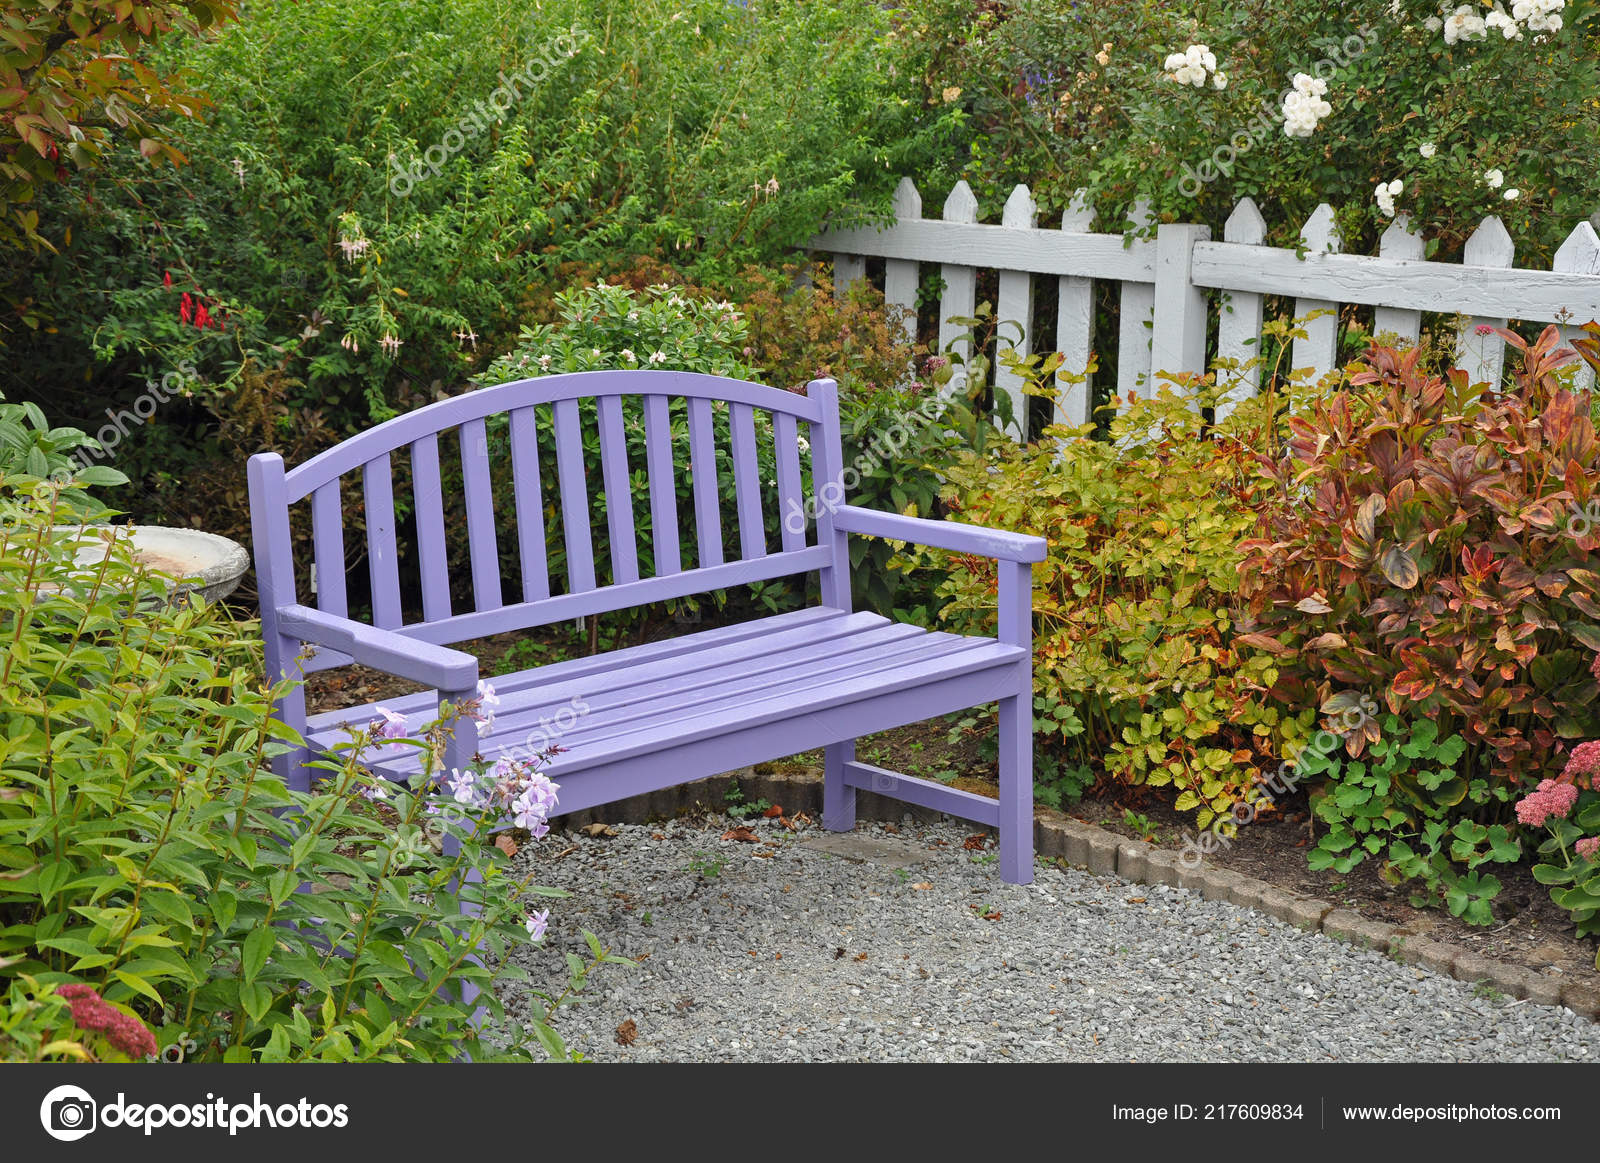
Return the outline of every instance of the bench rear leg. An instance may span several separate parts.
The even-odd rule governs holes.
[[[1034,838],[1032,764],[1032,693],[1026,696],[1013,696],[999,701],[999,799],[1000,869],[1003,882],[1019,884],[1032,884],[1034,869]]]
[[[825,829],[835,831],[852,831],[856,823],[856,789],[844,783],[845,766],[855,761],[855,740],[828,745],[825,749],[823,822]]]

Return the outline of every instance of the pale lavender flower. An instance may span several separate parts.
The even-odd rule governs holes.
[[[540,940],[546,932],[549,913],[548,909],[538,912],[530,912],[526,919],[525,923],[531,940]]]
[[[375,708],[378,716],[370,724],[373,739],[398,739],[406,737],[408,733],[407,724],[404,717],[380,705]]]
[[[447,784],[454,800],[463,804],[473,804],[477,797],[477,776],[470,771],[460,771],[453,768]]]

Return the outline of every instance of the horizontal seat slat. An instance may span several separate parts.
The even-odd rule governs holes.
[[[1027,662],[1027,651],[988,639],[962,637],[893,623],[873,615],[847,615],[831,610],[832,616],[721,642],[701,640],[679,653],[584,669],[569,666],[564,676],[550,675],[557,667],[540,668],[503,678],[497,688],[502,701],[490,734],[479,743],[482,754],[491,760],[501,754],[523,755],[556,741],[566,750],[552,759],[551,777],[586,770],[604,761],[751,727],[775,718],[798,716],[851,699],[900,690]],[[319,716],[312,732],[324,747],[340,740],[336,723],[371,718],[371,707]],[[386,775],[401,776],[417,770],[419,755],[408,750],[373,764]],[[403,709],[392,700],[389,708],[413,715],[416,729],[433,715],[432,700]],[[573,699],[582,699],[582,713],[573,718]]]
[[[747,680],[741,675],[724,672],[719,681],[688,691],[665,691],[643,702],[588,711],[583,717],[581,731],[572,734],[572,748],[605,746],[615,739],[680,721],[722,719],[732,722],[743,721],[745,708],[772,698],[793,698],[828,688],[841,682],[874,675],[905,672],[970,651],[982,650],[987,643],[976,639],[951,638],[946,641],[905,646],[895,652],[868,651],[855,658],[843,658],[767,674],[758,681]],[[540,722],[531,716],[503,728],[497,717],[490,744],[501,746],[534,746],[519,738]],[[541,717],[547,724],[553,717],[548,713]],[[556,712],[558,708],[544,707],[545,712]],[[567,735],[560,740],[567,747]]]
[[[512,733],[581,698],[590,715],[646,715],[656,706],[684,707],[701,702],[715,693],[732,689],[749,692],[805,675],[835,671],[866,662],[880,661],[888,655],[924,649],[925,630],[891,623],[874,631],[837,640],[832,651],[819,651],[810,646],[796,646],[780,652],[762,652],[709,664],[692,655],[680,663],[682,673],[637,676],[631,671],[532,690],[532,700],[497,716],[497,725]],[[954,636],[943,635],[950,642],[967,641]]]
[[[515,697],[520,691],[533,686],[543,688],[556,683],[617,670],[641,668],[647,663],[668,661],[740,643],[756,641],[785,642],[784,636],[799,632],[826,637],[847,631],[832,624],[847,620],[851,626],[881,624],[888,620],[872,615],[854,615],[835,609],[817,606],[753,621],[745,622],[640,645],[605,654],[567,660],[492,679],[500,697]],[[396,713],[406,715],[432,712],[437,706],[437,696],[432,691],[412,693],[384,701],[385,706]],[[367,707],[323,712],[309,717],[310,727],[319,730],[348,721],[349,715]]]

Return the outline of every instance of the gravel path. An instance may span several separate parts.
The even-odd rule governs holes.
[[[1472,987],[1178,888],[1139,885],[1042,864],[1032,887],[1002,884],[992,849],[964,849],[970,830],[958,824],[864,825],[851,835],[785,830],[775,821],[750,821],[755,844],[722,839],[739,821],[716,819],[618,827],[612,838],[557,832],[517,858],[573,896],[553,901],[544,946],[518,954],[539,982],[565,979],[564,953],[584,951],[580,930],[587,927],[620,954],[644,958],[636,968],[608,966],[598,970],[582,1005],[561,1011],[555,1024],[569,1044],[594,1060],[669,1061],[1091,1060],[1096,1061],[1600,1061],[1600,1026],[1560,1009],[1477,996]],[[616,1030],[631,1020],[637,1033],[631,1045],[620,1046]],[[527,1005],[508,983],[507,1002]]]

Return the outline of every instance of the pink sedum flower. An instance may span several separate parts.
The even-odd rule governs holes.
[[[1590,741],[1578,745],[1570,755],[1562,774],[1562,780],[1570,781],[1580,778],[1588,778],[1594,787],[1595,776],[1600,775],[1600,741]]]
[[[1538,788],[1516,804],[1516,815],[1523,824],[1535,827],[1543,826],[1550,818],[1565,818],[1578,799],[1578,789],[1574,784],[1550,779],[1541,780]]]
[[[1578,855],[1585,860],[1595,860],[1597,849],[1600,849],[1600,837],[1590,837],[1576,841],[1575,848]]]

